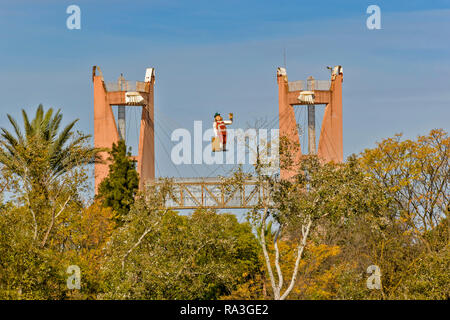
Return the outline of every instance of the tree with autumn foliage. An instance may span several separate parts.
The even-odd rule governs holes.
[[[71,265],[76,265],[80,268],[82,277],[81,286],[80,290],[65,290],[68,299],[96,299],[99,292],[103,290],[108,280],[102,272],[102,267],[105,262],[105,252],[107,244],[110,240],[116,225],[114,221],[114,213],[112,209],[108,207],[103,207],[99,202],[95,202],[90,205],[75,212],[70,216],[65,217],[65,228],[59,229],[57,236],[57,245],[66,249],[61,252],[60,264],[66,268]]]
[[[449,251],[448,201],[449,189],[448,151],[449,139],[444,130],[432,130],[429,135],[419,137],[415,140],[402,141],[400,135],[383,141],[374,149],[369,149],[358,156],[352,156],[343,164],[321,163],[314,157],[303,158],[297,177],[287,181],[259,176],[261,183],[269,183],[274,207],[264,207],[260,202],[250,217],[254,223],[262,250],[262,257],[265,262],[264,275],[241,286],[231,297],[240,298],[250,297],[347,299],[449,298],[448,283],[450,276],[448,269]],[[365,282],[369,276],[366,271],[371,264],[381,267],[382,277],[382,290],[370,290]],[[247,177],[238,171],[230,183],[241,183]],[[265,226],[264,220],[276,227],[274,232],[262,231]],[[301,288],[316,289],[315,293],[301,292]],[[312,277],[307,275],[308,268],[317,270]],[[301,286],[309,277],[309,286]],[[272,292],[267,293],[266,287],[272,287]],[[323,292],[316,284],[322,283]],[[309,261],[316,251],[317,257]],[[309,217],[316,217],[310,220],[303,220]],[[314,260],[322,263],[314,264]]]
[[[444,218],[448,218],[450,169],[449,165],[450,149],[450,137],[442,130],[433,130],[426,136],[420,136],[415,140],[401,140],[402,135],[397,135],[393,138],[386,139],[379,143],[375,149],[367,150],[361,154],[361,162],[367,172],[383,186],[397,205],[398,211],[398,218],[403,221],[409,232],[413,233],[417,240],[421,242],[430,252],[441,246],[442,238],[435,239],[428,233],[437,227]]]
[[[450,262],[449,247],[448,203],[449,189],[448,183],[449,173],[448,166],[449,138],[444,130],[433,130],[427,135],[418,137],[414,140],[403,140],[401,135],[385,139],[377,144],[376,148],[366,150],[357,157],[355,165],[360,167],[366,179],[372,181],[384,194],[384,203],[377,211],[360,210],[359,214],[348,218],[344,224],[324,221],[324,227],[328,232],[324,242],[329,245],[340,245],[341,253],[331,260],[338,271],[337,290],[332,298],[339,299],[448,299],[450,295],[449,287],[450,275],[448,267]],[[379,266],[381,273],[381,290],[368,290],[366,283],[368,275],[366,271],[369,265]]]
[[[444,284],[450,282],[450,273],[448,266],[450,259],[449,251],[450,237],[449,214],[449,200],[450,190],[449,186],[450,170],[449,164],[450,146],[450,139],[444,130],[437,129],[424,136],[418,136],[416,140],[402,139],[401,135],[386,139],[377,144],[377,148],[365,150],[361,155],[360,162],[369,177],[375,180],[381,186],[392,201],[394,214],[390,227],[393,232],[380,241],[379,251],[380,266],[385,273],[383,294],[385,298],[450,298],[449,286]]]
[[[382,189],[373,181],[366,178],[354,157],[345,164],[321,163],[317,157],[311,156],[303,159],[296,176],[288,180],[280,180],[274,177],[258,176],[259,182],[268,185],[271,196],[271,204],[260,202],[248,216],[259,231],[258,238],[261,246],[266,268],[266,273],[272,289],[272,298],[282,300],[292,296],[295,290],[296,296],[308,294],[300,288],[306,289],[307,277],[305,272],[300,276],[300,270],[315,269],[313,260],[323,262],[325,257],[335,256],[340,250],[338,246],[329,246],[323,241],[327,236],[327,230],[325,224],[331,222],[335,224],[344,223],[351,217],[359,215],[363,212],[369,211],[377,216],[378,212],[383,211],[388,201],[384,196]],[[268,222],[272,222],[276,228],[272,239],[263,232]],[[325,279],[325,274],[331,275],[329,270],[321,274],[317,273],[317,277]],[[326,297],[325,291],[318,290],[316,296]],[[312,259],[309,264],[305,265],[305,255]]]

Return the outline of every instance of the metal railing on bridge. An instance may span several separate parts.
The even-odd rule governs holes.
[[[257,204],[270,205],[270,199],[267,185],[256,180],[246,180],[238,184],[228,183],[226,179],[220,178],[170,178],[172,189],[171,197],[167,197],[165,207],[171,209],[196,209],[200,208],[215,209],[245,209],[254,208]],[[156,180],[147,184],[159,186],[157,185],[164,183],[163,180]]]
[[[125,91],[130,92],[128,91],[146,92],[146,83],[141,81],[129,81],[123,80],[125,81],[117,82],[111,82],[105,83],[106,90],[109,92],[118,91]]]
[[[288,88],[290,92],[294,91],[298,91],[311,90],[311,87],[315,88],[313,90],[325,91],[330,90],[331,85],[331,81],[327,80],[316,80],[312,81],[308,80],[300,80],[296,81],[288,82]]]

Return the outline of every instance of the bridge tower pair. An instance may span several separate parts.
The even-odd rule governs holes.
[[[337,66],[332,69],[331,81],[317,81],[311,78],[306,81],[288,81],[287,73],[284,68],[278,68],[277,75],[279,102],[279,137],[287,137],[289,141],[299,146],[298,126],[295,119],[294,106],[301,105],[308,105],[308,154],[317,154],[322,161],[343,162],[342,88],[343,76],[342,66]],[[140,190],[146,182],[155,178],[154,119],[154,90],[155,76],[153,68],[147,68],[144,82],[133,82],[127,81],[121,76],[117,83],[105,83],[100,68],[94,66],[92,76],[94,87],[94,143],[97,148],[111,148],[112,144],[125,138],[125,107],[142,107],[138,153],[134,158],[137,162],[137,168],[140,178]],[[100,183],[109,173],[108,154],[104,152],[100,155],[105,162],[95,164],[95,188],[96,194]],[[316,152],[315,131],[315,105],[326,104],[320,135],[318,147]],[[280,169],[281,179],[288,179],[296,173],[298,165],[288,169]],[[294,163],[299,164],[302,158],[302,151],[299,147],[293,156]],[[113,105],[119,107],[117,127],[112,108]]]
[[[135,82],[127,81],[121,76],[117,83],[105,83],[103,77],[102,73],[99,67],[95,66],[93,68],[92,78],[94,89],[94,145],[98,148],[110,148],[121,139],[125,139],[125,107],[142,107],[139,138],[138,155],[133,157],[137,162],[137,168],[140,178],[140,188],[142,188],[146,180],[154,179],[155,175],[154,123],[154,90],[155,76],[153,68],[147,68],[144,82]],[[97,193],[99,185],[109,172],[108,153],[103,151],[100,155],[104,162],[95,164],[95,192]],[[118,126],[115,120],[112,106],[118,106]]]

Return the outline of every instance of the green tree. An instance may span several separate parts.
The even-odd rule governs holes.
[[[84,193],[88,190],[88,177],[86,165],[94,161],[98,150],[88,145],[89,136],[73,130],[76,120],[60,130],[62,118],[60,111],[54,114],[51,108],[45,113],[41,104],[37,109],[34,119],[30,123],[27,113],[23,111],[23,130],[12,117],[8,116],[14,130],[14,135],[3,127],[0,142],[0,167],[2,175],[2,191],[9,192],[0,210],[0,296],[4,298],[23,299],[63,299],[69,296],[66,284],[66,269],[68,265],[77,263],[68,253],[82,249],[79,243],[74,242],[74,233],[69,232],[83,216]],[[85,223],[75,234],[79,237],[90,232]]]
[[[191,215],[180,215],[161,206],[163,197],[160,193],[149,190],[145,198],[138,198],[132,208],[123,226],[118,229],[110,243],[108,263],[104,266],[105,278],[109,279],[108,287],[102,298],[131,299],[215,299],[231,293],[239,284],[244,282],[259,269],[258,246],[250,225],[246,223],[239,223],[233,214],[218,214],[212,211],[198,210]]]
[[[371,180],[366,178],[363,171],[359,168],[356,159],[352,158],[346,163],[342,164],[327,163],[323,165],[316,156],[309,156],[304,158],[300,164],[297,175],[290,180],[279,180],[275,178],[259,176],[260,183],[268,185],[272,203],[271,205],[258,204],[251,213],[250,217],[255,227],[264,230],[267,223],[271,221],[276,228],[273,241],[273,250],[266,238],[265,233],[261,231],[258,238],[262,248],[268,276],[272,289],[274,299],[286,299],[301,279],[299,273],[304,261],[304,255],[310,255],[312,240],[318,245],[326,243],[325,239],[329,236],[325,227],[327,223],[338,224],[343,223],[351,217],[356,216],[368,211],[373,212],[376,216],[385,209],[388,200],[384,196],[382,189]],[[289,251],[284,253],[280,244],[286,241],[290,242]],[[296,259],[287,259],[283,257],[287,255],[294,255]],[[290,247],[296,248],[293,253]]]
[[[30,122],[27,113],[22,109],[24,134],[15,119],[8,114],[8,118],[14,130],[14,135],[3,127],[0,142],[0,161],[4,177],[8,178],[8,188],[18,199],[26,204],[32,217],[33,233],[33,239],[40,241],[41,248],[45,246],[53,230],[57,219],[70,205],[80,201],[78,192],[85,188],[86,174],[84,165],[95,161],[98,150],[87,145],[90,136],[72,132],[77,119],[73,121],[60,131],[62,116],[59,109],[54,115],[52,107],[45,114],[43,106],[39,104],[34,119]]]
[[[415,299],[450,300],[450,274],[449,270],[450,262],[450,246],[448,245],[436,252],[428,252],[414,264],[413,268],[410,268],[410,272],[399,285],[396,293],[399,298],[408,299]]]
[[[41,248],[34,243],[32,228],[26,207],[14,207],[11,203],[7,203],[0,212],[0,299],[64,299],[65,276],[55,252],[46,248]]]
[[[125,215],[127,215],[135,199],[138,190],[139,182],[139,178],[136,169],[136,162],[130,158],[132,153],[126,151],[126,143],[121,139],[117,144],[113,144],[109,159],[108,160],[112,162],[109,166],[109,175],[100,183],[98,193],[98,198],[102,200],[104,206],[111,207],[117,215],[117,222],[121,223]]]

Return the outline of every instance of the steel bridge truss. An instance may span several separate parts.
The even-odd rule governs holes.
[[[247,180],[238,184],[231,184],[220,178],[177,178],[171,180],[172,188],[171,196],[166,199],[165,207],[169,209],[196,209],[200,208],[211,209],[247,209],[254,208],[257,204],[269,205],[269,194],[267,185],[262,184],[256,180]],[[165,182],[161,180],[157,180],[149,184],[158,186]]]

